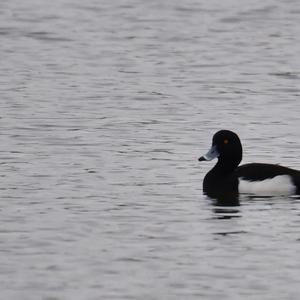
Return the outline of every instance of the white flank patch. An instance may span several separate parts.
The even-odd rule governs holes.
[[[290,195],[296,193],[296,187],[293,183],[291,177],[288,175],[281,175],[273,178],[262,180],[264,181],[248,181],[244,179],[240,178],[239,181],[239,193],[252,194],[264,196],[281,195]]]

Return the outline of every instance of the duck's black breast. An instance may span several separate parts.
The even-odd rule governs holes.
[[[204,179],[203,184],[203,189],[204,193],[211,197],[213,197],[222,194],[238,194],[238,189],[239,181],[237,176],[233,173],[229,173],[225,174],[214,169],[213,169],[207,173]]]

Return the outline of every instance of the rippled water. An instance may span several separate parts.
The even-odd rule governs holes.
[[[272,162],[300,169],[300,99],[300,26],[300,1],[253,0],[242,3],[238,0],[212,1],[193,0],[181,1],[120,1],[21,1],[12,0],[0,2],[0,50],[1,56],[0,93],[0,161],[1,191],[0,214],[0,271],[1,293],[3,299],[299,299],[300,269],[299,251],[300,239],[300,199],[283,197],[241,199],[241,206],[219,207],[202,195],[202,179],[213,164],[198,164],[197,158],[208,150],[213,133],[220,129],[231,129],[239,133],[244,145],[244,162]]]

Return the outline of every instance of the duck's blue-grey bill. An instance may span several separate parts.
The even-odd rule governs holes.
[[[197,160],[200,161],[208,161],[213,160],[213,159],[218,157],[219,155],[218,151],[217,150],[216,146],[212,146],[210,150],[209,149],[208,153],[203,156],[202,156]]]

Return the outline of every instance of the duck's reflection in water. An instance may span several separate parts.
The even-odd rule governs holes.
[[[214,206],[219,207],[233,207],[240,206],[239,196],[238,193],[205,193],[205,194],[212,202]]]
[[[207,195],[206,193],[207,199],[209,202],[210,200],[213,208],[213,211],[215,214],[214,218],[221,219],[226,219],[237,218],[241,217],[239,206],[240,206],[240,202],[239,199],[238,194],[234,194],[230,193],[231,194],[224,194],[220,195],[213,194],[215,195]]]

